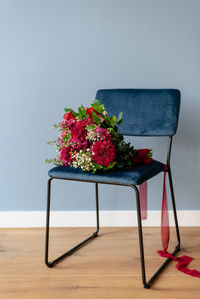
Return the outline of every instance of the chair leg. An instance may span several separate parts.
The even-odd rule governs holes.
[[[139,244],[140,250],[141,268],[142,276],[142,280],[144,287],[145,288],[149,289],[154,281],[159,275],[162,271],[172,259],[170,258],[166,259],[166,260],[161,266],[153,275],[149,280],[147,283],[146,278],[145,264],[144,251],[143,239],[142,226],[141,214],[140,205],[140,197],[138,188],[134,185],[130,186],[135,190],[136,196],[137,215],[138,225]],[[180,246],[179,248],[178,245],[175,248],[175,249],[172,254],[174,256],[180,250]],[[175,210],[176,212],[176,209],[174,205]]]
[[[174,192],[173,186],[173,182],[172,178],[171,171],[170,167],[168,167],[168,171],[169,181],[171,196],[172,204],[174,216],[175,225],[176,229],[177,241],[178,242],[176,247],[180,250],[180,236],[178,223],[176,207]]]
[[[65,258],[73,253],[81,247],[93,239],[98,236],[99,228],[99,211],[98,192],[98,183],[95,183],[96,199],[96,210],[97,228],[95,232],[89,237],[71,249],[66,252],[62,255],[57,258],[51,262],[50,263],[48,259],[49,251],[49,230],[50,212],[50,208],[51,188],[51,183],[54,178],[49,178],[47,188],[47,201],[46,220],[46,231],[45,250],[45,264],[50,268],[52,267]]]

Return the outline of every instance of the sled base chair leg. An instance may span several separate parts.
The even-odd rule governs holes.
[[[50,263],[48,259],[49,251],[49,232],[50,212],[50,208],[51,188],[51,183],[53,179],[54,178],[50,178],[48,181],[47,194],[47,203],[46,222],[46,231],[45,250],[45,263],[47,266],[47,267],[51,268],[59,262],[68,256],[72,254],[80,248],[88,243],[98,236],[99,228],[99,210],[98,191],[98,185],[99,184],[95,183],[96,203],[96,231],[90,236],[86,239],[81,242],[74,247],[63,254],[51,262]]]
[[[96,199],[96,230],[93,234],[83,241],[68,251],[51,262],[48,261],[49,243],[49,232],[50,210],[51,184],[52,179],[61,179],[61,178],[52,177],[48,180],[47,199],[47,208],[46,227],[46,231],[45,254],[45,262],[47,266],[51,268],[66,257],[70,255],[83,246],[98,236],[99,228],[99,207],[98,188],[98,184],[109,184],[114,185],[127,186],[133,188],[135,192],[136,196],[137,215],[138,225],[138,231],[140,252],[141,266],[142,281],[145,289],[149,289],[154,281],[165,268],[172,259],[168,257],[166,260],[147,282],[146,277],[145,262],[144,251],[143,238],[142,225],[140,203],[140,196],[139,191],[136,185],[122,184],[102,182],[98,182],[84,181],[85,182],[95,183]],[[180,237],[176,209],[172,180],[170,168],[168,171],[173,209],[176,229],[177,239],[177,244],[174,250],[172,254],[174,257],[179,250],[180,252]],[[62,179],[66,180],[79,181],[74,179]]]
[[[142,223],[141,216],[140,201],[140,197],[138,188],[134,185],[132,185],[132,187],[135,191],[136,195],[137,216],[138,222],[138,228],[139,242],[140,252],[141,266],[142,280],[144,287],[144,288],[149,289],[154,281],[165,268],[172,259],[171,258],[167,258],[166,260],[147,282],[146,279],[146,273],[145,266],[144,249],[143,240]],[[180,250],[180,237],[178,224],[176,210],[175,202],[174,197],[172,197],[173,207],[175,221],[177,237],[177,244],[172,254],[174,257]]]

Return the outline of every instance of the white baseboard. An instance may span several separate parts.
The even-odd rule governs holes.
[[[17,212],[10,211],[6,212],[0,212],[0,228],[35,227],[45,227],[45,220],[46,216],[44,211],[29,211]],[[95,217],[96,215],[94,211],[52,211],[51,214],[51,227],[95,227]],[[137,218],[136,211],[100,211],[100,226],[122,226],[137,226]],[[179,224],[181,226],[200,226],[200,210],[181,210],[177,211]],[[147,220],[142,221],[144,226],[160,226],[161,212],[159,211],[148,211]],[[172,211],[169,211],[170,221],[170,226],[174,226],[174,222],[173,215]]]

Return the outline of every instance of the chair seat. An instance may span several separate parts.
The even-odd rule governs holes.
[[[158,174],[164,170],[164,164],[156,160],[152,160],[150,164],[137,164],[132,168],[128,170],[112,171],[103,172],[103,171],[93,174],[89,172],[85,172],[78,168],[69,167],[63,166],[58,166],[53,168],[49,170],[48,175],[51,177],[67,179],[95,182],[104,183],[116,184],[139,185]]]

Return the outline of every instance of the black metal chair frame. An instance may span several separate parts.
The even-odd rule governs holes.
[[[142,281],[145,288],[149,289],[154,281],[162,271],[168,264],[172,259],[168,258],[147,282],[146,278],[145,263],[144,252],[143,237],[141,216],[140,203],[140,196],[139,191],[136,185],[127,184],[111,183],[94,181],[71,179],[52,177],[50,177],[48,181],[47,196],[47,203],[46,226],[45,254],[45,264],[50,268],[54,266],[66,257],[70,255],[84,245],[90,241],[98,236],[99,228],[99,207],[98,188],[98,184],[105,184],[125,186],[131,187],[135,191],[136,197],[137,218],[138,222],[138,231],[139,239],[140,255],[141,263]],[[93,234],[83,241],[74,247],[51,262],[50,263],[48,258],[49,252],[49,232],[50,210],[51,184],[53,179],[69,180],[93,183],[95,184],[96,198],[96,230]],[[177,240],[177,244],[174,250],[172,254],[174,257],[179,250],[180,252],[180,236],[176,208],[174,192],[172,177],[171,173],[170,162],[172,142],[172,136],[169,136],[169,140],[167,160],[167,170],[169,181],[171,196],[173,210],[175,223]]]

